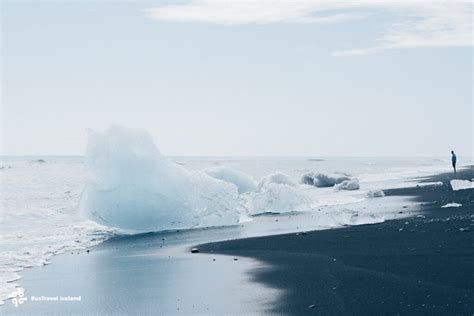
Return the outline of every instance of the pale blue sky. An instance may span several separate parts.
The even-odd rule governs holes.
[[[417,5],[369,5],[363,0],[342,6],[320,2],[250,2],[235,1],[223,6],[213,1],[131,1],[127,2],[105,1],[32,2],[6,0],[2,7],[2,117],[3,155],[79,155],[85,152],[87,128],[104,129],[113,123],[147,129],[154,137],[161,151],[168,155],[311,156],[414,156],[447,155],[452,148],[461,154],[472,155],[473,142],[472,69],[472,19],[472,4],[460,3],[446,7],[432,6],[423,2]]]

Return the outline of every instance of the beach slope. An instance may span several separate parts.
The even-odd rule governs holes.
[[[423,182],[443,182],[443,185],[431,185],[385,191],[385,195],[399,195],[408,196],[414,201],[422,203],[422,212],[416,217],[390,221],[374,225],[366,225],[312,232],[243,239],[200,245],[199,249],[203,252],[255,258],[268,264],[272,268],[258,269],[251,271],[253,280],[271,287],[284,290],[284,293],[268,312],[282,314],[299,314],[306,313],[328,315],[343,315],[421,314],[440,315],[444,314],[471,315],[474,311],[474,193],[472,189],[453,191],[449,181],[455,177],[451,174],[441,174],[424,180]],[[458,172],[455,179],[473,179],[473,167]],[[462,204],[458,207],[442,207],[449,203]]]

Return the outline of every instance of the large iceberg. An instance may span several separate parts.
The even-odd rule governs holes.
[[[150,136],[146,131],[130,129],[118,126],[113,126],[103,132],[94,132],[89,135],[86,163],[89,172],[87,185],[83,193],[80,207],[81,211],[86,217],[104,225],[134,231],[146,232],[180,228],[185,228],[230,225],[239,223],[242,207],[236,186],[213,178],[203,172],[191,172],[170,161],[161,154]]]

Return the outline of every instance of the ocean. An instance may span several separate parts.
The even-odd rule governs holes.
[[[1,186],[0,301],[5,300],[16,287],[21,285],[21,270],[48,264],[52,255],[79,250],[96,245],[113,236],[151,231],[201,228],[211,226],[242,225],[242,236],[268,235],[301,230],[323,229],[348,225],[375,223],[416,212],[417,205],[404,198],[382,197],[372,193],[391,188],[415,186],[419,178],[450,170],[450,159],[433,157],[417,158],[347,158],[333,157],[311,158],[305,157],[297,158],[187,157],[162,158],[169,164],[184,174],[177,177],[155,166],[155,173],[143,174],[138,170],[126,170],[127,161],[120,162],[120,168],[108,170],[106,175],[91,171],[91,163],[86,164],[84,157],[2,157],[0,168]],[[338,175],[357,180],[359,188],[350,190],[333,186],[317,186],[301,183],[304,175],[324,175],[326,180]],[[84,208],[107,208],[112,200],[122,201],[111,209],[125,215],[118,219],[102,214],[84,212]],[[128,179],[131,186],[124,190],[110,186],[111,172],[123,173],[125,177],[111,176],[121,184]],[[160,172],[165,172],[167,181],[148,181]],[[459,157],[459,167],[472,164],[472,158]],[[178,196],[170,203],[166,193],[186,196],[185,202]],[[402,204],[408,211],[400,216],[398,212]],[[136,184],[142,182],[151,187],[150,191]],[[109,194],[107,199],[96,198],[102,192]],[[193,178],[190,182],[179,180],[183,177]],[[196,192],[190,198],[186,193],[191,191]],[[138,229],[145,221],[151,224]],[[156,197],[148,201],[147,193]],[[226,183],[223,190],[219,185],[222,181]],[[169,185],[172,189],[161,189]],[[121,194],[110,194],[115,190]],[[167,214],[155,216],[159,212]]]

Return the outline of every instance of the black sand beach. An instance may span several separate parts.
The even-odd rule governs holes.
[[[285,290],[283,296],[269,311],[279,314],[364,315],[472,315],[474,311],[474,195],[473,189],[452,191],[449,182],[453,178],[453,174],[443,174],[423,180],[426,182],[443,181],[443,186],[424,186],[417,188],[387,190],[385,195],[398,195],[411,196],[414,201],[425,203],[423,214],[413,218],[389,221],[380,224],[356,226],[340,229],[236,240],[206,244],[199,247],[203,252],[254,258],[269,264],[272,268],[252,271],[254,281],[276,288]],[[472,179],[474,174],[472,167],[459,172],[455,179]],[[463,207],[451,208],[440,208],[450,202],[460,203]]]
[[[16,308],[8,301],[0,309],[1,314],[37,315],[42,314],[126,315],[185,314],[294,314],[349,315],[471,315],[474,311],[474,232],[473,219],[474,195],[472,189],[453,192],[449,184],[452,174],[443,174],[423,181],[443,181],[444,185],[386,191],[387,195],[411,196],[414,201],[425,203],[423,215],[371,225],[353,226],[339,229],[234,240],[199,245],[200,254],[191,254],[188,248],[210,240],[237,238],[240,227],[234,227],[173,233],[157,233],[111,239],[87,252],[65,254],[54,257],[51,265],[22,271],[20,283],[26,290],[25,294],[30,300]],[[80,302],[54,301],[30,302],[32,296],[81,296]],[[459,172],[456,178],[473,179],[473,168]],[[462,203],[462,208],[440,208],[448,202]]]

